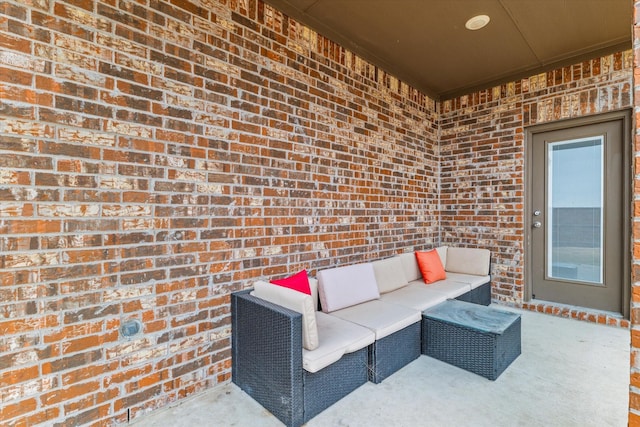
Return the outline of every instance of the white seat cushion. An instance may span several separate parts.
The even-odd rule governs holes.
[[[303,350],[303,367],[306,371],[314,373],[337,361],[344,355],[361,349],[371,344],[375,341],[375,334],[370,330],[366,328],[325,313],[317,312],[316,317],[320,343],[317,348],[311,351],[307,350]]]
[[[379,300],[373,300],[343,309],[332,312],[332,315],[368,328],[374,332],[376,340],[383,338],[421,320],[421,312],[417,310],[390,303],[386,303]]]
[[[490,262],[490,252],[488,249],[472,248],[461,248],[449,247],[447,251],[445,269],[447,272],[468,274],[472,275],[485,276],[489,274]]]
[[[374,270],[375,276],[379,291],[382,294],[396,290],[405,286],[408,284],[404,271],[403,264],[400,258],[398,256],[372,262]]]
[[[483,284],[490,282],[490,275],[482,276],[473,275],[458,273],[447,273],[447,280],[455,282],[459,282],[464,283],[470,285],[471,289],[474,289]]]
[[[381,295],[381,301],[400,305],[420,311],[422,311],[445,301],[448,299],[447,294],[433,290],[421,281],[419,282],[414,282],[407,286],[392,292]]]
[[[364,263],[328,269],[319,271],[317,275],[318,283],[318,289],[322,307],[322,311],[326,313],[338,310],[364,302],[380,298],[379,292],[372,263]]]
[[[281,306],[298,313],[302,314],[302,330],[303,346],[305,349],[312,350],[318,347],[319,343],[318,331],[316,321],[316,311],[313,305],[313,300],[312,296],[292,289],[262,281],[258,281],[254,283],[254,290],[251,295]]]
[[[471,290],[470,284],[465,283],[452,281],[448,278],[446,279],[437,281],[433,283],[429,284],[425,284],[422,280],[418,281],[411,282],[410,285],[421,285],[433,291],[435,291],[445,295],[449,298],[453,299]]]

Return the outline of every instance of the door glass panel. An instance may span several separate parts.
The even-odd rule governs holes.
[[[548,169],[547,208],[547,229],[546,274],[548,278],[583,282],[593,284],[602,284],[603,280],[603,158],[603,150],[604,146],[602,137],[589,138],[549,143],[547,147]]]

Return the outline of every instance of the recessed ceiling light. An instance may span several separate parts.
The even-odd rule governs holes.
[[[476,30],[480,29],[484,27],[489,23],[490,19],[491,18],[487,15],[478,15],[471,18],[466,22],[465,27],[470,30]]]

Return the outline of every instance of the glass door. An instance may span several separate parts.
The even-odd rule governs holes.
[[[627,200],[625,196],[625,154],[623,142],[623,119],[531,134],[527,149],[530,157],[528,164],[529,221],[528,238],[530,251],[527,277],[533,299],[568,304],[620,313],[624,313],[624,285],[628,282],[625,264],[627,257],[624,240]]]

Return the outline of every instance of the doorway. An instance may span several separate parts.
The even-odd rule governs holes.
[[[629,285],[629,195],[630,165],[629,154],[630,120],[628,113],[621,112],[529,128],[527,134],[527,222],[526,226],[528,258],[527,268],[528,298],[553,302],[623,314],[628,317]]]

